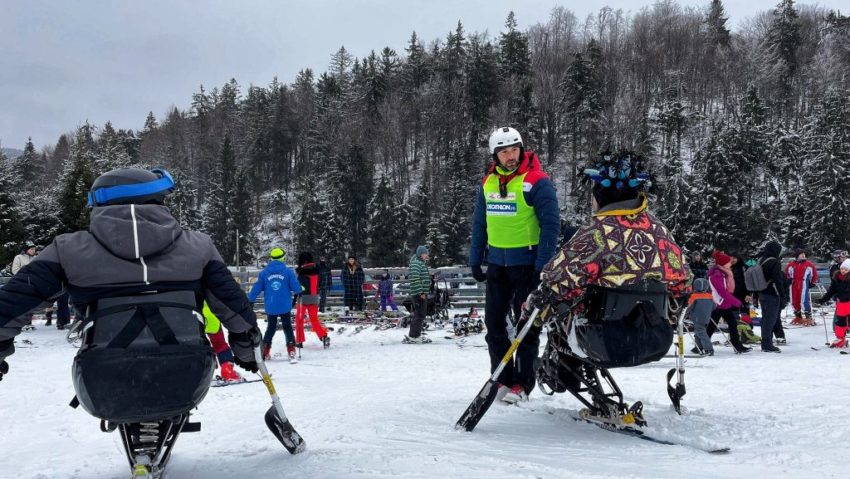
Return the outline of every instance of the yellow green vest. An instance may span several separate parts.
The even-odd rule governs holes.
[[[483,189],[486,206],[486,216],[488,245],[500,248],[516,248],[533,246],[539,243],[541,229],[533,207],[527,204],[524,199],[523,188],[525,174],[517,175],[507,183],[507,197],[501,198],[499,190],[499,179],[497,173],[493,173],[488,176],[483,185]]]
[[[202,312],[205,319],[205,332],[208,334],[216,334],[220,330],[221,326],[219,319],[215,315],[211,310],[208,305],[206,301],[204,301],[203,309]]]

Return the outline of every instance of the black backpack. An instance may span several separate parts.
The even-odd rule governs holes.
[[[583,316],[574,318],[576,339],[581,349],[593,363],[604,368],[629,367],[659,360],[668,352],[673,340],[673,329],[666,316],[667,312],[668,291],[665,283],[649,280],[618,288],[606,288],[594,285],[588,286],[583,299],[586,308]]]

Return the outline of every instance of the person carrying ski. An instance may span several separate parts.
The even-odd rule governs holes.
[[[421,245],[417,247],[414,255],[410,259],[408,270],[408,278],[410,282],[410,296],[412,300],[412,316],[408,335],[402,341],[406,343],[413,344],[431,343],[431,340],[422,336],[422,327],[427,311],[427,302],[429,287],[430,277],[426,263],[429,258],[429,252],[426,246]]]
[[[243,382],[244,378],[234,369],[233,362],[233,353],[225,338],[224,331],[218,318],[209,307],[208,303],[205,300],[202,311],[205,321],[205,332],[211,344],[216,355],[220,370],[220,376],[221,380],[227,383],[234,383]]]
[[[15,352],[14,339],[22,329],[20,316],[67,290],[76,310],[86,312],[83,343],[72,365],[72,376],[77,396],[75,400],[90,414],[122,430],[122,440],[134,474],[163,466],[169,454],[161,455],[164,439],[172,444],[188,419],[189,412],[199,405],[208,391],[214,369],[214,355],[198,320],[205,300],[227,329],[235,363],[251,372],[258,371],[254,350],[262,341],[251,306],[208,235],[183,229],[162,202],[175,186],[166,170],[129,168],[109,171],[94,180],[88,198],[90,221],[88,230],[59,235],[33,261],[23,267],[0,291],[0,376],[9,374],[8,357]],[[138,439],[140,423],[156,441],[141,444]]]
[[[298,264],[296,271],[302,291],[298,298],[296,310],[296,336],[295,340],[299,347],[305,342],[304,317],[309,316],[312,330],[323,344],[324,348],[328,348],[330,344],[330,339],[327,332],[318,317],[319,296],[318,291],[319,270],[310,252],[301,252],[298,257]]]
[[[832,276],[829,288],[824,296],[817,301],[821,305],[825,305],[834,297],[836,300],[835,318],[833,327],[836,338],[830,345],[831,348],[839,348],[843,349],[848,347],[848,342],[846,337],[848,326],[850,326],[850,259],[845,259],[839,266],[838,270]]]
[[[380,300],[380,310],[382,313],[387,310],[388,306],[393,311],[398,311],[398,308],[394,300],[393,280],[388,271],[389,270],[384,270],[383,274],[379,282],[375,297]]]
[[[537,155],[531,151],[526,151],[522,137],[514,128],[502,127],[495,130],[489,137],[490,166],[476,195],[473,217],[469,261],[473,276],[479,282],[486,282],[485,321],[487,330],[486,337],[492,372],[497,368],[511,344],[505,319],[510,309],[514,310],[514,317],[519,317],[522,303],[539,284],[541,271],[555,251],[561,226],[556,191],[550,179],[542,170]],[[505,402],[513,403],[526,400],[534,387],[534,363],[538,353],[539,333],[526,336],[518,347],[515,359],[506,365],[499,378],[500,387],[498,397]],[[487,269],[486,275],[482,269],[486,251]]]
[[[268,360],[271,356],[272,341],[277,329],[278,320],[282,323],[286,342],[287,351],[290,358],[294,357],[296,340],[293,334],[290,316],[293,303],[293,295],[301,293],[302,289],[294,272],[284,263],[285,257],[285,251],[277,246],[270,251],[270,262],[260,273],[248,296],[248,300],[253,304],[261,292],[265,295],[263,301],[268,323],[263,338],[263,359]]]
[[[806,258],[806,251],[802,248],[797,248],[794,253],[796,258],[786,266],[785,271],[786,277],[791,283],[791,300],[794,311],[794,318],[791,323],[792,325],[803,326],[813,326],[811,298],[810,293],[810,289],[815,286],[818,280],[818,275],[817,270],[813,263]]]

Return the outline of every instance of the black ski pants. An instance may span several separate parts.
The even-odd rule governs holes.
[[[421,334],[423,325],[427,311],[427,294],[425,298],[423,298],[418,293],[412,297],[413,305],[412,317],[408,336],[411,338],[418,338]]]
[[[533,289],[537,286],[532,265],[505,266],[487,265],[485,320],[487,331],[485,336],[491,363],[491,373],[496,369],[509,348],[513,338],[509,337],[506,319],[509,310],[513,309],[515,319],[519,318],[522,304]],[[535,380],[534,364],[539,350],[539,330],[532,329],[519,346],[516,352],[515,359],[509,362],[500,375],[499,382],[509,387],[520,383],[528,393],[534,388]]]
[[[729,340],[733,347],[737,351],[742,351],[745,347],[741,342],[737,327],[737,323],[739,316],[739,309],[734,308],[732,309],[715,309],[711,315],[713,322],[708,325],[707,332],[710,338],[717,329],[715,325],[720,319],[722,317],[728,326],[728,334]]]

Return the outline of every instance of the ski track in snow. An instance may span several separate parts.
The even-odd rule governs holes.
[[[714,357],[687,359],[685,415],[675,414],[666,393],[666,372],[676,364],[672,358],[635,368],[612,371],[628,402],[643,401],[651,435],[702,447],[732,447],[730,454],[713,455],[688,447],[659,445],[605,431],[569,418],[582,407],[571,395],[546,396],[535,390],[529,403],[516,407],[494,405],[472,433],[456,431],[453,425],[489,375],[487,353],[481,347],[457,347],[444,330],[431,331],[432,345],[404,345],[399,342],[407,330],[374,331],[371,327],[356,335],[331,333],[332,347],[326,351],[310,331],[299,363],[291,366],[284,357],[268,363],[288,417],[308,444],[305,453],[290,456],[267,429],[262,418],[271,403],[262,383],[212,389],[191,419],[203,423],[201,433],[183,433],[176,444],[165,478],[299,477],[315,478],[490,478],[501,475],[516,478],[812,478],[847,477],[843,462],[850,434],[841,421],[846,416],[850,358],[826,347],[823,325],[786,331],[789,342],[781,354],[765,354],[758,347],[744,356],[734,355],[731,348],[718,346]],[[37,322],[38,329],[18,337],[32,340],[37,347],[21,348],[9,360],[11,371],[0,384],[0,400],[4,429],[0,459],[0,478],[127,478],[130,474],[118,433],[102,434],[97,421],[82,410],[67,407],[74,393],[69,370],[76,350],[65,341],[64,334]],[[467,338],[468,345],[484,345],[483,334]],[[277,334],[273,352],[283,351],[283,335]]]

